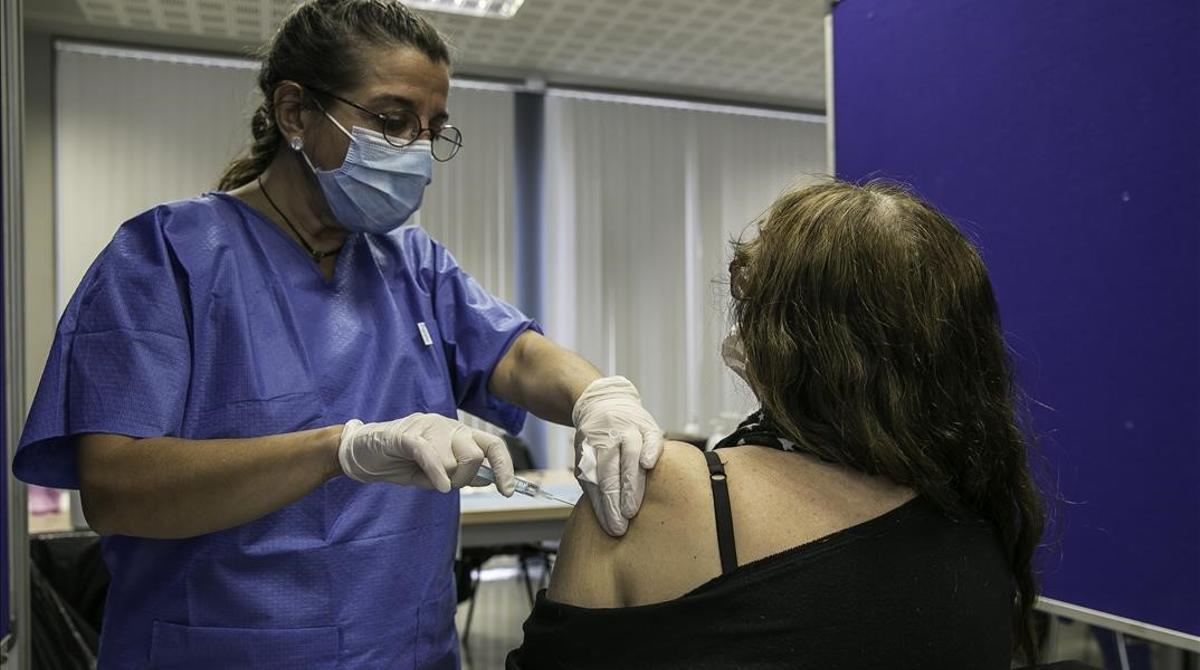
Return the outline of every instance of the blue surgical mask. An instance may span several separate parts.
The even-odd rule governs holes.
[[[429,140],[418,140],[403,148],[392,146],[381,133],[355,126],[350,133],[330,115],[326,114],[337,127],[350,138],[350,145],[342,165],[335,170],[322,170],[315,167],[306,155],[302,154],[315,175],[333,215],[343,227],[351,231],[378,234],[385,234],[403,225],[421,205],[425,187],[431,182],[432,168],[431,144]]]

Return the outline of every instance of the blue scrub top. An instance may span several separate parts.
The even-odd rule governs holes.
[[[328,282],[308,255],[278,227],[241,201],[219,193],[157,207],[125,223],[90,268],[62,317],[12,468],[22,481],[61,488],[78,488],[76,434],[111,433],[136,437],[171,436],[192,439],[252,437],[338,424],[357,417],[370,423],[427,411],[453,417],[460,408],[517,433],[525,412],[488,394],[490,373],[518,335],[536,325],[514,308],[490,295],[459,268],[451,254],[416,226],[382,236],[352,234],[336,260],[335,278]],[[364,485],[339,475],[288,507],[236,528],[179,541],[116,536],[102,538],[104,558],[112,574],[101,641],[101,668],[453,668],[458,666],[453,572],[459,508],[457,491],[446,494],[383,483]],[[419,324],[424,324],[433,342],[426,344]]]

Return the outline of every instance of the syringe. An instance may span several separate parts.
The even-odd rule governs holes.
[[[544,498],[550,500],[569,506],[574,507],[575,503],[558,497],[543,490],[535,483],[521,477],[515,477],[516,483],[515,492],[527,496],[537,498]],[[487,465],[481,465],[477,471],[476,478],[495,484],[495,475],[493,470]]]

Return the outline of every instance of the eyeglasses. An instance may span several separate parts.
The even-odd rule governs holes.
[[[394,114],[384,114],[376,112],[328,91],[313,87],[307,87],[312,91],[328,96],[381,121],[383,136],[388,143],[399,148],[408,147],[428,131],[431,140],[431,149],[433,157],[437,160],[443,162],[451,160],[463,146],[461,131],[452,125],[444,125],[439,128],[421,126],[420,117],[412,111],[402,110]]]

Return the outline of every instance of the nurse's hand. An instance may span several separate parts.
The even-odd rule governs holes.
[[[344,474],[360,482],[387,482],[437,490],[443,493],[469,485],[485,458],[494,472],[498,490],[505,496],[511,496],[515,488],[514,470],[510,456],[502,438],[469,427],[456,420],[436,414],[414,414],[398,420],[365,424],[358,420],[352,420],[344,425],[338,451],[338,458]]]
[[[575,442],[578,480],[590,499],[601,526],[612,536],[621,536],[626,532],[629,520],[636,515],[643,501],[646,470],[654,468],[663,449],[663,435],[656,422],[642,406],[637,388],[625,377],[598,378],[588,386],[576,401],[573,412],[573,420],[577,430]]]

